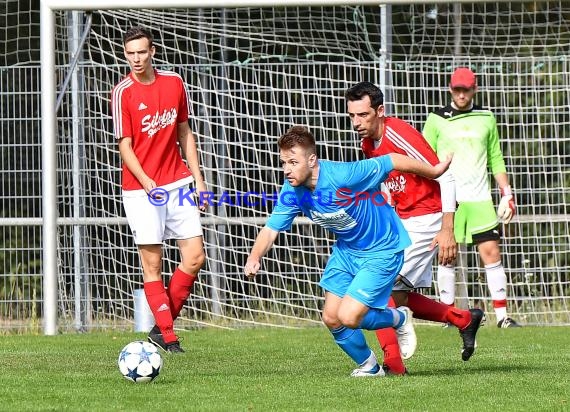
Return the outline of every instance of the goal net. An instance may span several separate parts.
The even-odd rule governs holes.
[[[142,287],[141,265],[126,222],[120,197],[120,162],[110,115],[110,90],[128,71],[120,42],[126,28],[140,24],[153,31],[157,48],[155,66],[176,71],[186,80],[192,111],[191,127],[197,136],[205,179],[217,202],[203,216],[207,262],[176,327],[187,328],[207,325],[230,328],[251,325],[294,327],[320,323],[323,295],[318,283],[334,239],[307,220],[299,217],[290,233],[280,235],[255,281],[245,280],[242,269],[253,241],[272,209],[271,199],[283,181],[276,146],[277,138],[294,123],[308,126],[317,138],[320,158],[345,161],[361,158],[358,139],[345,112],[344,90],[360,80],[377,82],[386,91],[388,112],[421,129],[429,111],[448,103],[447,83],[454,66],[470,65],[479,75],[478,102],[496,112],[503,151],[518,203],[518,217],[507,227],[502,247],[507,274],[509,313],[524,324],[570,324],[570,234],[568,208],[570,197],[570,62],[566,56],[570,45],[570,5],[564,1],[419,5],[138,10],[56,12],[56,57],[59,106],[57,114],[58,242],[58,316],[61,327],[84,329],[131,326],[133,319],[134,291]],[[19,327],[41,317],[41,213],[39,109],[40,75],[38,2],[7,0],[0,8],[2,27],[0,65],[2,110],[0,143],[3,166],[0,173],[4,258],[0,257],[0,308],[7,327]],[[485,277],[474,250],[467,249],[462,261],[469,304],[486,305],[493,319]],[[175,244],[166,242],[163,271],[166,282],[179,261]],[[425,293],[436,296],[435,287]]]

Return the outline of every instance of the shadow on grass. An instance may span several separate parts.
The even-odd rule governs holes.
[[[500,374],[516,372],[531,372],[539,374],[543,371],[548,371],[548,368],[540,368],[540,366],[526,365],[499,364],[491,365],[474,365],[475,362],[464,362],[455,367],[449,367],[441,368],[437,367],[433,368],[423,368],[416,371],[413,369],[408,368],[409,376],[413,377],[420,376],[447,376],[465,376],[465,374],[484,374],[489,376],[495,374]]]

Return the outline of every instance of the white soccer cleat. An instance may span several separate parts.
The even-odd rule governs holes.
[[[351,377],[382,377],[386,375],[384,369],[378,364],[376,364],[373,368],[369,369],[364,369],[361,367],[354,369],[352,373],[351,372]]]
[[[412,312],[407,306],[401,306],[396,309],[405,315],[405,319],[403,324],[399,328],[395,329],[401,354],[404,360],[411,358],[415,352],[417,345],[417,338],[413,324],[412,319]]]

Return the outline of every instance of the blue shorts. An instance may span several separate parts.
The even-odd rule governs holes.
[[[335,246],[326,266],[324,273],[319,284],[324,290],[342,298],[347,295],[369,307],[381,309],[386,307],[391,294],[394,283],[403,265],[404,257],[403,251],[388,255],[370,257],[358,256],[345,250],[340,250]]]

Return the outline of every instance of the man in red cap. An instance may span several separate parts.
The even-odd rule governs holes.
[[[457,243],[476,244],[485,269],[488,286],[490,291],[498,327],[505,328],[521,326],[507,315],[507,278],[501,260],[499,243],[501,232],[501,223],[508,225],[515,213],[515,203],[500,147],[496,119],[492,112],[474,104],[473,100],[477,90],[476,75],[468,67],[459,67],[452,73],[450,84],[451,104],[429,114],[422,133],[440,159],[451,153],[455,153],[450,169],[455,178],[458,207],[454,219],[454,231]],[[453,306],[455,298],[455,266],[449,265],[438,265],[437,278],[441,302]],[[487,175],[489,167],[500,189],[501,198],[497,211],[495,211],[491,195],[491,190]]]

